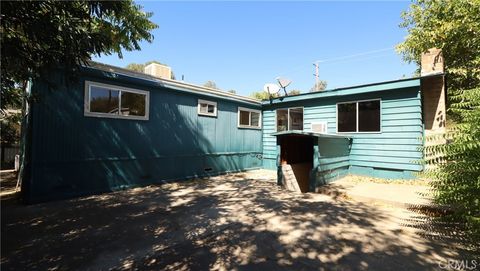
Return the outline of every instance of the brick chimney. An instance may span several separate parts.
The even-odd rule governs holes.
[[[421,76],[423,76],[443,73],[444,71],[444,61],[442,53],[442,50],[437,48],[432,48],[430,49],[429,49],[421,55]]]
[[[144,68],[144,73],[151,75],[155,77],[166,79],[171,79],[172,75],[172,72],[170,67],[168,66],[156,63],[151,63]]]

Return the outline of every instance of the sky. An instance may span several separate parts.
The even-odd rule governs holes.
[[[96,57],[96,61],[122,67],[132,63],[144,63],[153,59],[171,66],[178,81],[183,75],[186,82],[202,85],[209,80],[214,81],[221,90],[235,90],[237,94],[248,95],[254,91],[261,91],[265,83],[275,83],[278,76],[292,80],[287,90],[300,90],[307,93],[315,83],[314,62],[319,61],[319,79],[327,81],[327,89],[399,79],[403,77],[411,77],[416,68],[414,64],[404,63],[400,55],[395,51],[394,46],[403,41],[406,35],[406,30],[399,27],[401,20],[401,12],[407,9],[410,2],[406,1],[386,2],[323,2],[257,2],[253,1],[241,2],[185,2],[137,1],[145,10],[154,14],[150,19],[160,27],[153,31],[154,39],[152,43],[141,42],[141,51],[125,52],[121,60],[116,55]]]

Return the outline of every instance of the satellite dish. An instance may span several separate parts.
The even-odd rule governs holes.
[[[277,84],[272,83],[268,83],[264,85],[264,91],[270,94],[274,94],[279,92],[280,88]]]
[[[278,82],[280,86],[281,87],[285,89],[289,84],[291,84],[292,81],[288,79],[279,77],[276,78],[276,79]]]

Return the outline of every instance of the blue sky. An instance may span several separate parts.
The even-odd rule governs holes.
[[[151,43],[141,43],[142,51],[125,52],[123,59],[119,59],[116,55],[97,57],[96,61],[123,67],[132,62],[141,63],[151,60],[156,60],[170,65],[179,80],[183,74],[187,82],[201,85],[209,80],[216,82],[217,86],[224,90],[234,89],[239,94],[247,95],[254,91],[262,90],[265,83],[274,82],[277,76],[283,76],[294,81],[286,90],[298,89],[307,92],[315,83],[313,62],[320,60],[320,79],[327,81],[329,90],[338,87],[398,79],[404,76],[411,77],[416,65],[404,63],[393,47],[404,39],[406,31],[398,26],[401,21],[400,13],[408,8],[409,2],[215,2],[174,2],[138,1],[146,10],[154,13],[151,20],[160,26],[153,33],[156,39]]]

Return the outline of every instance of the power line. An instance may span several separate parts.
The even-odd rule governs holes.
[[[379,52],[389,51],[394,49],[393,45],[392,47],[385,48],[381,49],[364,52],[359,53],[350,55],[343,56],[332,58],[320,60],[315,61],[315,63],[329,62],[338,60],[342,60],[356,57],[361,56],[378,53]]]

